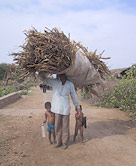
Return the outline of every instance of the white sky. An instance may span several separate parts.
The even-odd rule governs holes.
[[[25,40],[25,36],[23,32],[25,30],[31,29],[32,26],[36,28],[39,31],[43,32],[45,26],[46,27],[51,28],[56,27],[63,31],[66,35],[71,34],[71,39],[76,41],[80,41],[90,51],[94,51],[96,48],[98,54],[105,50],[103,57],[111,57],[111,59],[106,61],[106,63],[111,69],[131,66],[131,65],[136,63],[136,0],[79,0],[75,1],[71,0],[63,1],[65,0],[0,0],[0,59],[0,63],[13,63],[13,57],[7,55],[10,53],[19,51],[19,45],[23,44]]]

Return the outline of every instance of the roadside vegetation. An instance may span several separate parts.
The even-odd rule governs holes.
[[[112,108],[119,108],[119,109],[127,112],[131,115],[136,117],[136,65],[135,63],[129,70],[125,72],[124,76],[119,79],[117,79],[113,77],[112,76],[107,78],[104,82],[106,89],[103,90],[101,87],[95,88],[96,92],[97,93],[93,93],[91,87],[85,87],[81,92],[81,97],[86,100],[88,100],[91,104],[99,107]],[[98,97],[97,95],[98,92]]]
[[[136,116],[136,64],[132,66],[126,73],[119,82],[118,85],[115,86],[112,91],[106,90],[103,93],[101,97],[99,102],[96,105],[96,106],[110,108],[120,108],[118,109],[123,110],[129,112],[131,115]]]
[[[31,76],[30,76],[24,79],[19,79],[22,73],[19,69],[18,70],[14,64],[9,64],[3,63],[1,64],[0,65],[0,97],[4,96],[5,95],[9,94],[13,92],[16,92],[20,90],[24,90],[19,94],[24,95],[26,95],[27,94],[29,89],[33,86],[36,86],[38,81],[33,78],[35,77]]]

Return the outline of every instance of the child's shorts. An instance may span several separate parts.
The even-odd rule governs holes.
[[[49,132],[52,131],[50,130],[55,131],[55,129],[54,125],[52,125],[47,123],[47,131]]]

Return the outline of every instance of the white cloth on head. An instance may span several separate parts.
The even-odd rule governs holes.
[[[43,84],[45,84],[52,87],[53,92],[52,97],[52,102],[51,111],[58,114],[65,115],[69,115],[70,111],[70,101],[69,97],[71,96],[73,103],[76,106],[74,107],[79,107],[78,99],[77,96],[74,86],[72,82],[67,80],[63,86],[62,83],[60,80],[48,78],[44,78],[44,80]]]

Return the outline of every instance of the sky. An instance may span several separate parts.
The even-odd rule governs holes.
[[[0,63],[13,63],[13,57],[8,55],[12,53],[20,51],[20,46],[25,42],[25,38],[24,31],[27,30],[32,29],[32,27],[36,28],[38,31],[43,32],[45,27],[47,27],[50,29],[56,27],[67,35],[67,37],[70,32],[70,39],[79,42],[86,47],[89,51],[93,51],[97,49],[97,54],[100,54],[104,49],[103,57],[111,57],[111,59],[104,61],[110,69],[121,68],[128,67],[136,63],[136,0],[73,0],[0,0]]]

